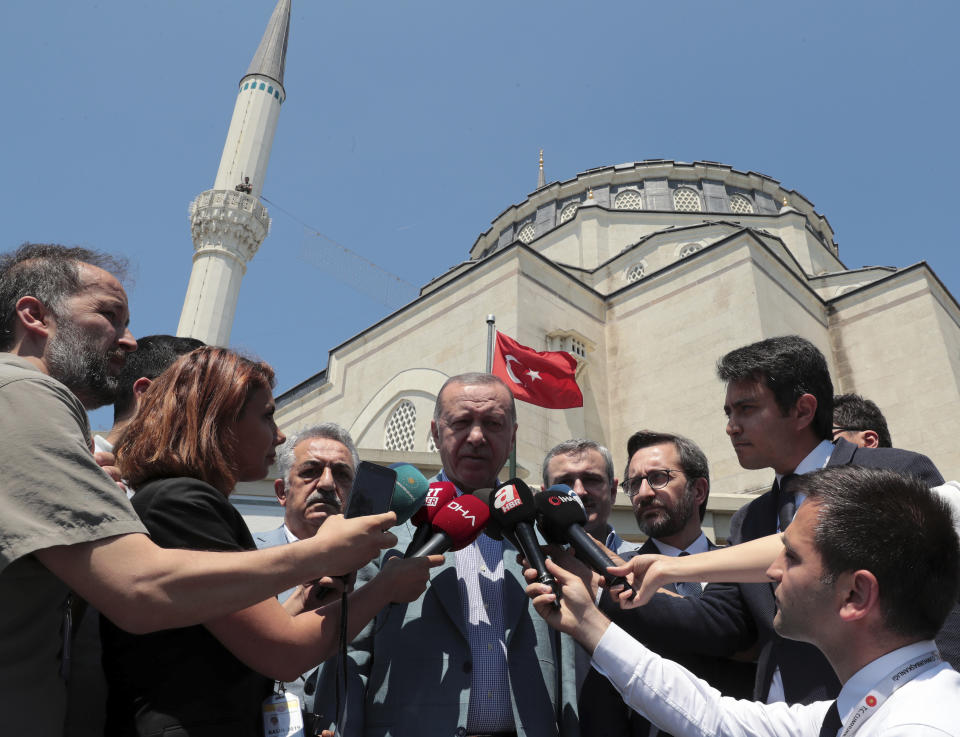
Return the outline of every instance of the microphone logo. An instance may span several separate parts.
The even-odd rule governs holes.
[[[513,485],[507,485],[496,490],[495,494],[494,507],[505,513],[516,507],[521,505],[522,501]]]
[[[460,513],[464,520],[470,521],[472,527],[476,527],[477,521],[476,516],[470,513],[468,509],[454,500],[447,503],[447,508]]]
[[[440,489],[430,489],[428,492],[424,503],[426,506],[435,507],[438,503],[438,498],[440,494]]]
[[[553,506],[559,506],[564,503],[566,499],[556,496],[552,496],[548,498],[548,502]]]

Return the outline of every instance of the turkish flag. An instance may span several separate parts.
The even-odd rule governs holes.
[[[564,351],[539,352],[518,343],[498,330],[496,337],[496,345],[492,372],[508,385],[516,399],[547,408],[563,409],[583,406],[583,398],[575,378],[577,362],[570,354]]]

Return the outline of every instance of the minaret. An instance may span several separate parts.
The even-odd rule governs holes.
[[[283,83],[285,59],[289,29],[291,0],[279,0],[248,70],[242,79],[214,187],[200,194],[190,205],[190,222],[195,251],[192,270],[176,335],[198,338],[210,345],[228,346],[241,283],[247,265],[268,233],[270,221],[266,208],[259,202],[281,105],[285,98]]]

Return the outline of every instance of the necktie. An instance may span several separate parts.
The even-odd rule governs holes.
[[[840,718],[836,701],[834,701],[825,715],[824,720],[819,733],[819,737],[836,737],[842,726],[842,722]]]
[[[778,486],[778,515],[779,527],[781,532],[785,530],[792,520],[796,511],[796,497],[795,492],[791,488],[793,480],[798,476],[794,474],[786,474],[780,480]]]
[[[702,585],[698,582],[679,582],[674,585],[678,593],[684,596],[688,596],[696,598],[700,597],[702,593]],[[683,551],[678,554],[678,557],[687,556],[691,554],[687,551]]]

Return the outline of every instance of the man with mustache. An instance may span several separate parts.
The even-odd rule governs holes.
[[[642,430],[633,434],[628,441],[628,460],[622,488],[630,499],[639,528],[649,538],[638,551],[621,553],[625,559],[648,553],[677,556],[706,552],[717,547],[704,533],[701,528],[709,494],[709,469],[706,456],[692,440],[675,434]],[[592,669],[586,677],[580,696],[581,724],[585,733],[599,737],[606,735],[629,735],[644,737],[660,734],[644,717],[626,707],[607,679]],[[685,655],[663,650],[672,659],[676,660],[727,695],[746,697],[750,695],[754,676],[753,664],[691,654]],[[665,588],[681,596],[700,597],[703,589],[699,583],[668,584]],[[607,599],[605,606],[617,607]]]
[[[329,516],[342,513],[354,479],[359,460],[358,452],[349,433],[336,423],[329,422],[311,426],[293,435],[277,450],[277,464],[280,477],[274,481],[274,489],[279,502],[284,509],[284,523],[270,531],[254,534],[254,539],[259,549],[282,545],[312,537]],[[296,694],[305,708],[308,699],[316,691],[316,669],[285,685],[286,689]],[[290,601],[288,605],[303,607],[312,592],[310,585],[287,589],[277,597],[283,603],[288,602],[292,594],[297,593],[299,600]],[[365,580],[371,578],[377,571],[367,571],[367,567]]]

